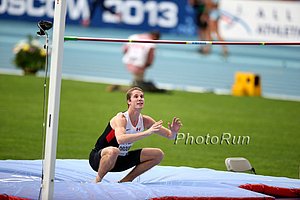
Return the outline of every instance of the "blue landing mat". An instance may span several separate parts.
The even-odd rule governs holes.
[[[239,188],[240,185],[249,184],[262,184],[275,187],[295,189],[300,190],[300,180],[281,177],[276,177],[220,171],[203,168],[177,167],[165,166],[157,166],[137,178],[131,183],[117,183],[128,171],[107,174],[101,183],[93,183],[96,173],[91,169],[87,160],[57,159],[56,164],[54,194],[54,199],[149,199],[157,197],[173,196],[180,197],[216,197],[247,198],[262,199],[270,196],[254,192]],[[0,160],[0,194],[4,194],[26,198],[34,199],[38,200],[41,182],[41,160]]]

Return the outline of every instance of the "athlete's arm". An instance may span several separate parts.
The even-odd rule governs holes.
[[[147,59],[147,61],[145,66],[148,67],[152,64],[154,59],[155,50],[152,46],[152,48],[150,48]]]
[[[129,143],[131,143],[137,141],[146,137],[156,132],[160,129],[162,125],[162,121],[159,121],[152,124],[150,128],[142,132],[140,132],[133,134],[126,134],[126,124],[127,122],[125,117],[122,113],[118,113],[111,121],[111,125],[112,127],[115,131],[116,141],[117,139],[118,144]]]
[[[169,123],[168,121],[168,125],[169,129],[162,126],[160,128],[156,133],[167,138],[171,139],[175,139],[177,134],[179,130],[182,125],[182,124],[179,118],[174,117],[172,123]],[[144,123],[145,128],[147,128],[151,126],[155,123],[155,120],[149,116],[145,115],[143,115]]]

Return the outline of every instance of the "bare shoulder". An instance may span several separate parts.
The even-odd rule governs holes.
[[[126,123],[126,118],[122,112],[117,113],[111,120],[110,123],[112,127],[113,128],[121,126],[124,126]]]
[[[155,120],[151,117],[147,115],[142,115],[143,117],[144,127],[146,128],[150,128],[155,122]]]

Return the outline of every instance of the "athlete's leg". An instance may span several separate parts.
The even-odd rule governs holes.
[[[107,147],[103,149],[102,148],[100,161],[99,165],[98,172],[96,179],[96,183],[102,181],[103,177],[113,168],[115,164],[120,151],[119,150],[118,148],[114,147]]]
[[[139,83],[144,81],[144,70],[143,72],[135,73],[133,75],[134,83]]]
[[[118,182],[128,182],[132,181],[138,176],[150,169],[156,165],[160,163],[164,156],[164,155],[163,151],[157,148],[143,148],[141,152],[140,159],[140,161],[141,163],[134,167],[134,169],[121,180]]]

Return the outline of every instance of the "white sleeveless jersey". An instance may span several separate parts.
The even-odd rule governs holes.
[[[143,118],[141,114],[139,116],[138,122],[136,126],[135,127],[133,126],[129,117],[128,111],[124,112],[126,113],[123,113],[126,118],[127,122],[126,127],[126,134],[135,134],[135,133],[144,131],[144,129]],[[127,155],[127,154],[129,150],[133,144],[134,143],[124,143],[119,145],[120,154],[118,155],[123,156]]]
[[[148,55],[151,48],[155,48],[155,44],[151,43],[127,43],[128,47],[127,51],[124,55],[122,59],[122,60],[124,64],[129,64],[133,65],[137,67],[144,67],[146,64],[148,59]],[[140,34],[136,34],[129,37],[130,40],[135,40],[144,39],[148,40],[152,39],[146,34],[144,34],[138,35]]]

